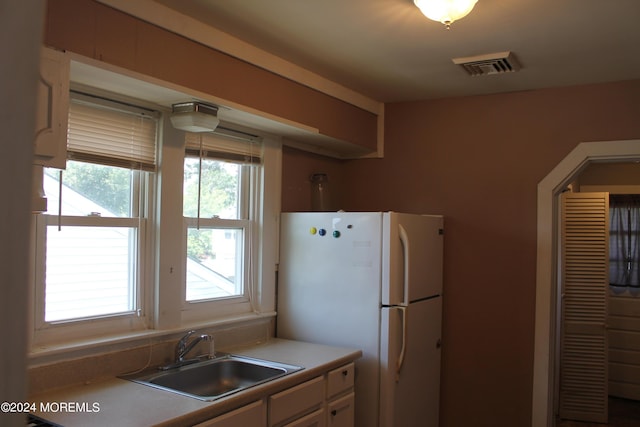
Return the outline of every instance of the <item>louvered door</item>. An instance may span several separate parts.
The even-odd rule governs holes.
[[[608,396],[607,388],[608,376],[606,323],[608,284],[608,232],[609,228],[608,193],[564,193],[562,207],[562,320],[560,366],[560,418],[606,423],[608,415]]]

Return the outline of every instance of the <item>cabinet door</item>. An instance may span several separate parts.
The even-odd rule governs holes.
[[[324,377],[318,377],[316,378],[271,396],[269,399],[269,410],[270,416],[269,425],[274,426],[281,425],[290,420],[298,417],[321,407],[324,401],[325,386]]]
[[[264,402],[260,400],[237,409],[204,422],[193,427],[266,427],[266,406]]]
[[[69,60],[67,54],[44,47],[41,54],[40,77],[38,82],[37,99],[36,128],[34,146],[34,164],[63,169],[66,164],[67,130],[69,94]]]
[[[354,397],[354,393],[351,393],[343,397],[329,402],[327,406],[327,427],[354,427]]]

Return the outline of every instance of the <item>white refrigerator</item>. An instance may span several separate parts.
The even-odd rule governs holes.
[[[280,258],[278,273],[277,337],[361,349],[364,357],[356,361],[355,392],[355,419],[357,427],[437,427],[439,418],[440,354],[442,303],[443,216],[419,215],[390,212],[307,212],[301,213],[282,213],[281,218]]]

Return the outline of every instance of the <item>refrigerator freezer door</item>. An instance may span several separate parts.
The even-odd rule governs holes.
[[[442,297],[436,297],[411,304],[407,307],[386,307],[381,310],[381,372],[380,427],[437,427],[439,422],[440,352]],[[400,356],[404,346],[404,357]]]
[[[362,358],[356,361],[356,420],[359,427],[375,426],[377,419],[379,370],[378,366],[380,307],[380,274],[382,213],[286,213],[281,215],[281,231],[277,318],[277,337],[359,349],[363,352]]]
[[[413,301],[442,294],[443,236],[443,216],[405,214],[390,212],[383,215],[382,305],[406,305]]]

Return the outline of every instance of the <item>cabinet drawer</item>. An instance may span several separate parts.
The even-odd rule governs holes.
[[[280,393],[273,395],[269,398],[270,425],[273,426],[297,415],[301,415],[310,410],[321,406],[324,399],[324,381],[323,377],[318,377],[304,383],[286,390]]]
[[[342,367],[329,372],[327,378],[327,398],[330,398],[340,393],[353,387],[354,385],[354,375],[355,371],[353,362]]]
[[[323,408],[305,416],[285,425],[284,427],[326,427],[325,421],[325,412]]]
[[[355,407],[355,395],[353,392],[345,396],[337,399],[328,403],[327,408],[327,427],[354,427]]]
[[[214,418],[199,424],[193,427],[229,427],[248,426],[257,427],[266,426],[266,406],[262,400],[260,400]]]

